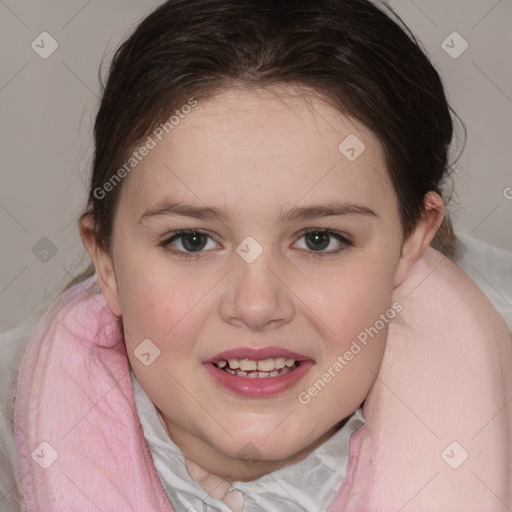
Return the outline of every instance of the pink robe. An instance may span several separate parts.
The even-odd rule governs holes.
[[[477,285],[465,273],[434,249],[429,248],[401,285],[394,290],[393,301],[402,304],[403,310],[390,324],[383,364],[362,409],[367,424],[352,435],[346,476],[328,512],[487,511],[512,510],[512,341],[505,323]],[[43,318],[28,346],[21,366],[15,409],[15,439],[20,464],[24,497],[28,512],[109,511],[173,512],[157,474],[136,412],[127,358],[119,325],[109,312],[102,294],[92,294],[96,282],[93,278],[70,289]]]

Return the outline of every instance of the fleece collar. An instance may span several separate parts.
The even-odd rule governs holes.
[[[366,424],[352,435],[346,476],[328,512],[373,512],[433,510],[453,511],[504,510],[511,505],[512,346],[507,326],[478,287],[465,273],[434,249],[429,248],[393,294],[393,303],[401,304],[401,312],[390,322],[383,364],[362,409]],[[94,292],[94,277],[66,291],[41,321],[27,348],[20,369],[14,419],[15,436],[27,512],[60,512],[64,510],[115,512],[120,511],[173,512],[154,465],[136,411],[128,361],[119,323],[109,312],[103,296]]]

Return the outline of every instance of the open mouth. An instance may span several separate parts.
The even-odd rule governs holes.
[[[247,398],[266,398],[279,395],[297,385],[315,364],[314,360],[307,356],[279,347],[270,346],[261,348],[243,347],[225,351],[214,356],[204,362],[205,368],[216,383],[225,389]]]
[[[260,360],[240,359],[233,358],[226,360],[222,359],[215,363],[216,367],[229,374],[247,378],[269,378],[282,376],[294,370],[300,366],[300,362],[290,358],[280,357],[275,358],[269,358]]]

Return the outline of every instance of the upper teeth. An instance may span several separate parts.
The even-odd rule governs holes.
[[[293,359],[282,357],[272,358],[256,361],[257,360],[239,359],[220,360],[216,364],[220,369],[227,365],[234,370],[239,369],[243,371],[249,371],[256,370],[266,372],[270,372],[274,370],[284,368],[285,366],[290,368],[295,365],[295,359]]]

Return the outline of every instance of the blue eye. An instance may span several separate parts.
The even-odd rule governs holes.
[[[208,233],[194,229],[175,231],[167,239],[160,243],[164,249],[177,255],[186,258],[199,257],[205,253],[213,249],[220,249],[221,247]],[[342,251],[348,247],[353,245],[351,241],[340,233],[331,230],[311,228],[304,231],[292,247],[306,251],[311,255],[320,257],[324,255],[335,254]]]
[[[195,230],[184,230],[176,232],[168,239],[160,244],[164,247],[172,246],[177,252],[188,253],[197,253],[206,250],[217,248],[220,247],[213,240],[211,236],[203,232]]]
[[[343,249],[348,246],[352,245],[348,239],[339,233],[322,229],[309,229],[303,234],[295,244],[296,248],[317,252],[331,253],[335,253]]]

